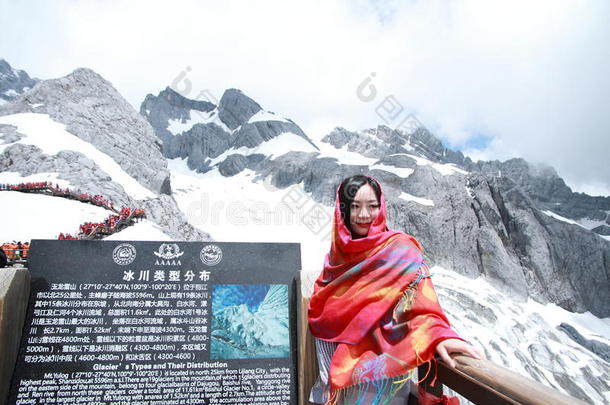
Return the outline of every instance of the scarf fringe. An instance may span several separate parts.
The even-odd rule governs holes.
[[[367,401],[366,405],[386,405],[391,402],[394,397],[402,390],[407,383],[414,380],[416,369],[412,369],[407,374],[389,379],[375,380],[357,384],[346,388],[337,389],[329,391],[328,399],[325,405],[365,405],[366,393],[374,393],[375,396],[370,404]]]

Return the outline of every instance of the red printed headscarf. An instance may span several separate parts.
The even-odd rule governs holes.
[[[360,384],[371,384],[385,391],[386,399],[411,377],[414,369],[419,365],[433,358],[437,342],[449,338],[459,338],[451,328],[438,303],[420,245],[414,237],[401,232],[388,230],[386,223],[386,203],[382,192],[380,198],[380,211],[370,227],[367,237],[355,239],[341,217],[339,192],[337,190],[331,247],[326,257],[323,270],[315,284],[308,311],[310,330],[316,338],[338,343],[331,361],[329,375],[331,394],[337,394],[341,389]],[[331,403],[337,396],[331,395]]]

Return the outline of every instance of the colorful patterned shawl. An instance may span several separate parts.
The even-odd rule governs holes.
[[[378,388],[375,404],[389,401],[397,390],[412,377],[417,366],[433,359],[437,343],[447,338],[459,338],[451,328],[447,319],[439,305],[420,246],[415,238],[400,232],[387,230],[386,221],[386,204],[382,192],[380,212],[372,224],[367,237],[353,240],[350,232],[342,220],[337,192],[331,249],[326,257],[323,271],[315,283],[314,292],[310,300],[308,316],[311,333],[317,338],[338,343],[331,361],[329,379],[331,392],[329,403],[335,402],[342,389],[359,384],[363,390],[372,386]]]

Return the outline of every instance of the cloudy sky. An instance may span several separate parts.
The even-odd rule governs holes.
[[[606,0],[573,0],[501,1],[479,0],[361,1],[174,1],[61,1],[0,1],[0,55],[13,66],[41,79],[64,76],[79,66],[92,68],[111,82],[137,109],[145,96],[172,85],[189,98],[220,98],[225,88],[239,88],[269,110],[293,119],[314,139],[318,139],[338,125],[355,131],[383,123],[396,128],[411,113],[449,146],[477,159],[504,159],[519,157],[552,165],[574,190],[610,196],[610,3]]]

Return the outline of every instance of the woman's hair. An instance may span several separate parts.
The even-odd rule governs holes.
[[[341,214],[345,225],[351,230],[350,223],[351,205],[358,191],[363,185],[368,184],[371,186],[376,196],[378,203],[380,202],[381,192],[381,188],[377,181],[365,175],[354,175],[343,180],[338,189]]]

